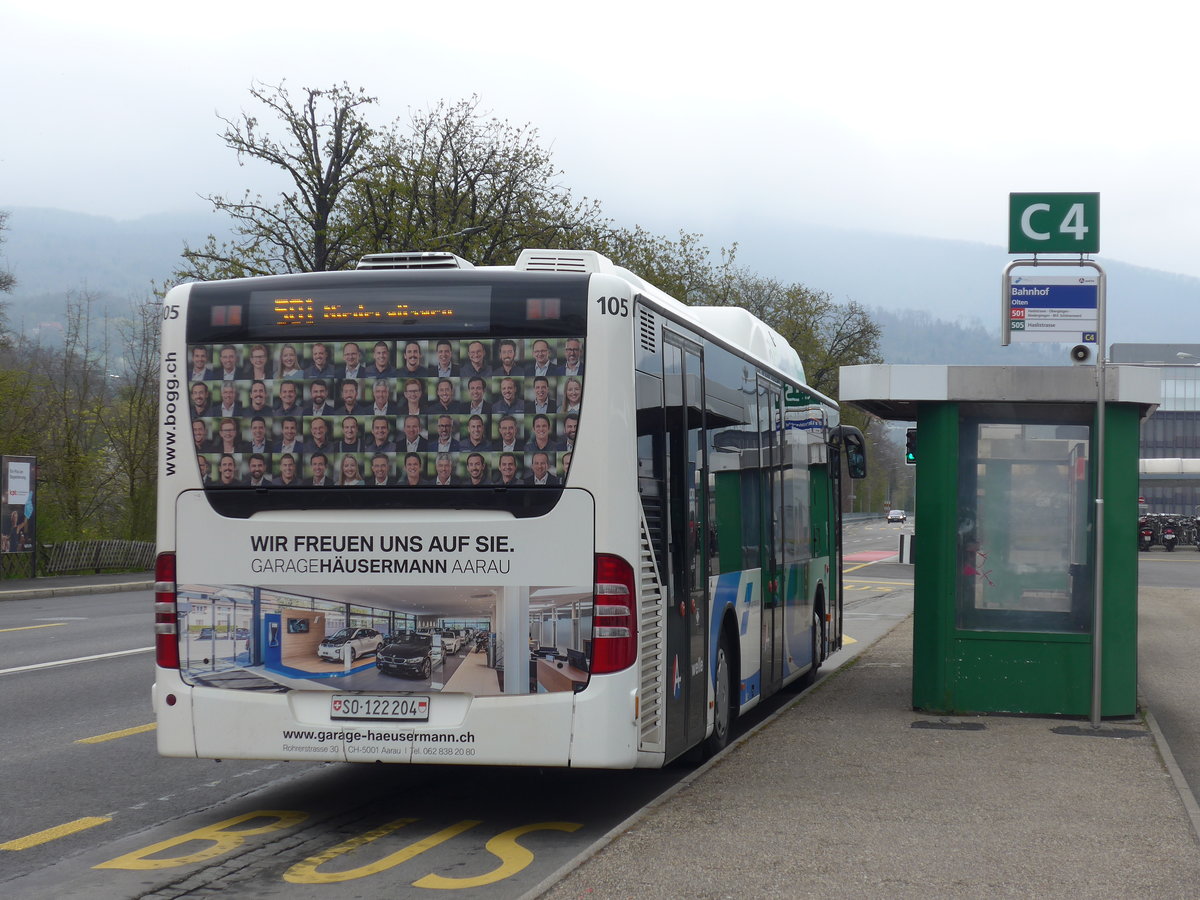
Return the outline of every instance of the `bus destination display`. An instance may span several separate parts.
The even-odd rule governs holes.
[[[410,288],[321,290],[300,292],[276,292],[256,291],[251,294],[250,326],[286,329],[321,329],[330,325],[380,326],[392,330],[434,327],[440,332],[486,331],[490,326],[491,291],[486,287],[458,287],[451,288],[421,287]]]

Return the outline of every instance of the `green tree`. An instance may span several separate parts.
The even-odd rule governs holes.
[[[529,124],[515,125],[482,111],[479,96],[454,102],[440,101],[432,108],[412,114],[407,131],[389,130],[380,166],[370,178],[362,178],[353,186],[355,217],[362,225],[363,252],[398,250],[449,250],[478,265],[511,264],[526,247],[572,247],[574,235],[606,224],[597,201],[586,199],[576,200],[561,180],[563,171],[554,164],[550,151],[540,144],[538,131]]]
[[[736,256],[736,245],[718,250],[719,261],[714,262],[712,252],[704,242],[702,234],[680,231],[677,238],[654,234],[639,225],[629,228],[613,228],[603,224],[583,226],[571,234],[577,247],[596,250],[666,293],[686,304],[718,304]]]
[[[881,362],[879,344],[881,332],[866,308],[854,301],[843,304],[836,302],[829,293],[811,289],[799,283],[788,284],[741,269],[725,269],[714,300],[719,305],[737,305],[745,308],[779,332],[800,355],[809,385],[828,396],[836,397],[838,388],[838,370],[842,366]]]

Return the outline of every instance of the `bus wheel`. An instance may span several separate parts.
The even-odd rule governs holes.
[[[712,734],[706,739],[704,746],[704,756],[712,756],[728,745],[734,719],[736,715],[733,702],[733,676],[731,668],[732,655],[727,634],[723,632],[718,643],[714,679],[714,725]]]

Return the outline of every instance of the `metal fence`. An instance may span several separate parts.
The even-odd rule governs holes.
[[[98,541],[70,541],[47,546],[43,545],[42,551],[41,568],[45,574],[60,574],[88,570],[98,573],[107,570],[147,571],[154,568],[156,544],[152,542],[121,540],[102,540]]]

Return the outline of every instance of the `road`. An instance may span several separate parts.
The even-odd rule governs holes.
[[[6,898],[133,897],[388,897],[424,895],[431,888],[452,889],[461,897],[509,898],[522,895],[690,772],[681,765],[661,771],[601,772],[161,759],[155,751],[148,692],[153,671],[148,628],[150,593],[6,602],[0,605],[0,715],[0,891]],[[1200,554],[1142,555],[1141,688],[1194,788],[1200,785],[1200,646]],[[845,533],[846,647],[827,662],[826,676],[911,612],[912,568],[888,558],[905,526],[851,522]],[[744,719],[740,727],[751,727],[795,699],[788,693]]]
[[[1152,712],[1194,796],[1200,797],[1200,553],[1192,547],[1182,547],[1170,554],[1157,549],[1139,555],[1139,597],[1138,674],[1139,698]]]
[[[150,593],[4,602],[0,608],[0,716],[0,893],[9,898],[124,896],[273,896],[338,898],[426,894],[429,888],[455,889],[459,897],[506,898],[522,895],[690,772],[686,767],[630,773],[264,762],[166,760],[156,755],[149,700],[152,666],[148,636]],[[1200,588],[1200,553],[1179,552],[1141,555],[1140,687],[1195,793],[1200,786]],[[845,540],[846,646],[821,670],[826,677],[912,611],[912,568],[889,559],[906,527],[866,521],[847,524]],[[739,726],[752,727],[793,700],[786,694],[746,717]]]
[[[5,726],[0,732],[0,843],[22,838],[27,843],[0,855],[0,881],[20,872],[33,871],[118,834],[129,834],[178,814],[180,808],[201,808],[282,778],[284,773],[314,766],[252,762],[218,763],[160,759],[155,748],[150,693],[153,678],[152,635],[147,627],[153,595],[147,592],[0,602],[0,712]],[[28,839],[48,829],[60,829],[56,840],[40,841]]]
[[[208,890],[239,896],[392,896],[407,884],[457,889],[459,896],[517,897],[689,773],[685,765],[658,771],[609,772],[377,766],[161,759],[155,752],[148,700],[153,661],[145,640],[150,593],[0,603],[0,657],[12,662],[0,676],[0,709],[6,720],[0,751],[0,889],[6,897],[94,897],[100,883],[106,896],[205,896]],[[861,573],[847,583],[847,647],[826,664],[825,675],[906,616],[911,604],[896,583],[872,588]],[[745,717],[740,728],[752,727],[795,698],[788,692]],[[268,839],[244,841],[242,829],[265,830]],[[853,564],[856,571],[870,571],[884,564]]]
[[[156,754],[149,695],[153,673],[149,620],[152,597],[148,592],[0,603],[0,712],[6,724],[0,736],[0,891],[6,897],[203,896],[219,890],[227,896],[389,896],[436,887],[455,889],[459,896],[517,897],[685,776],[691,768],[676,765],[661,771],[605,772],[351,765],[163,759]],[[847,564],[846,647],[826,663],[826,675],[886,631],[911,610],[911,568],[862,561]],[[891,546],[894,532],[853,523],[847,530],[847,553]],[[750,728],[796,697],[788,692],[745,717],[739,727]]]

